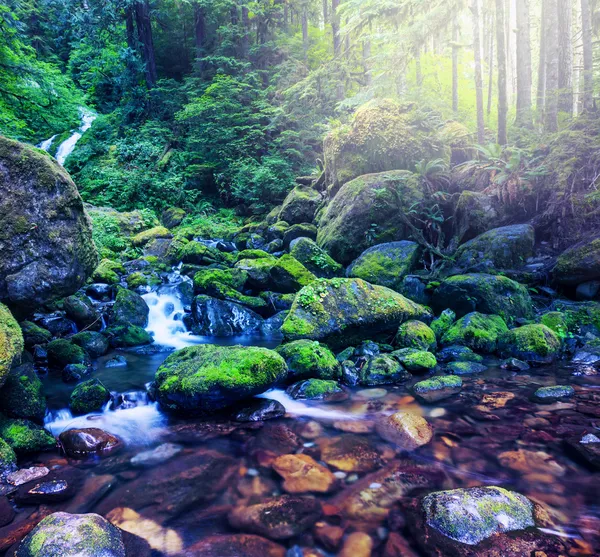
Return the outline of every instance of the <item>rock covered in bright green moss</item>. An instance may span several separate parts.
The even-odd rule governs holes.
[[[170,411],[186,414],[204,414],[225,408],[239,401],[263,392],[286,378],[288,372],[285,360],[277,353],[266,348],[239,346],[198,345],[179,350],[169,356],[157,371],[155,378],[157,399],[163,408]]]
[[[80,557],[126,557],[126,552],[122,537],[121,531],[101,516],[96,514],[70,514],[63,512],[56,512],[46,517],[23,539],[16,552],[15,557]]]
[[[290,226],[290,228],[285,231],[283,238],[283,247],[288,249],[293,241],[299,238],[305,237],[316,241],[317,233],[317,228],[314,224],[303,223],[301,224],[297,224]]]
[[[397,291],[401,291],[404,278],[413,271],[420,255],[420,247],[416,242],[408,241],[400,241],[376,245],[363,252],[348,268],[346,273],[348,277],[360,278],[370,283],[388,287]]]
[[[382,354],[369,358],[365,365],[358,371],[358,379],[361,386],[374,386],[396,384],[406,381],[411,377],[398,360],[387,354]]]
[[[291,385],[285,392],[295,400],[307,400],[329,402],[340,402],[348,399],[349,395],[347,391],[334,380],[312,379],[308,379]]]
[[[69,340],[65,339],[56,339],[49,343],[47,347],[48,361],[51,366],[61,369],[70,364],[86,364],[89,362],[89,358],[83,349]]]
[[[456,320],[456,316],[455,312],[450,309],[446,309],[441,312],[440,316],[432,321],[430,327],[433,331],[435,335],[437,340],[441,340],[443,336]]]
[[[415,383],[412,388],[415,397],[425,402],[431,403],[446,399],[460,392],[463,384],[462,379],[456,375],[448,375],[446,376],[438,376],[422,381]]]
[[[566,314],[559,311],[553,311],[543,314],[540,318],[540,323],[553,330],[559,338],[565,338],[569,331],[569,322]]]
[[[476,352],[489,353],[495,352],[498,344],[499,337],[508,331],[506,324],[500,316],[496,315],[487,315],[477,312],[473,312],[466,315],[456,322],[445,334],[442,339],[443,346],[461,345],[469,348]]]
[[[164,226],[168,229],[172,229],[178,227],[183,221],[186,216],[186,211],[180,208],[174,207],[169,207],[162,212],[161,216],[161,220]]]
[[[311,238],[299,237],[292,241],[290,245],[290,254],[301,263],[318,278],[332,278],[342,275],[343,267],[330,257],[328,253],[317,245]]]
[[[484,365],[480,363],[471,361],[455,361],[449,362],[446,366],[446,371],[454,375],[470,375],[485,372],[488,368]]]
[[[349,264],[364,251],[373,245],[407,238],[408,232],[398,215],[399,211],[408,211],[412,205],[423,199],[423,193],[418,177],[410,172],[401,170],[361,176],[345,184],[328,204],[320,216],[317,244],[324,249],[337,261],[343,264]]]
[[[332,352],[325,346],[316,341],[308,340],[298,340],[283,345],[277,348],[276,352],[284,358],[287,364],[289,372],[289,377],[294,380],[315,378],[325,380],[338,379],[341,374],[341,366]]]
[[[16,468],[17,458],[14,450],[0,437],[0,476],[3,476],[15,470]]]
[[[134,290],[145,287],[150,286],[159,286],[162,282],[159,276],[152,272],[145,272],[137,271],[132,273],[126,277],[126,281],[128,288]]]
[[[489,230],[464,244],[459,248],[455,256],[456,264],[460,269],[483,271],[519,269],[526,263],[527,259],[533,256],[535,241],[535,233],[533,227],[526,224],[501,227]]]
[[[11,417],[29,419],[39,423],[43,422],[46,411],[46,400],[43,385],[33,367],[29,364],[25,364],[18,367],[14,367],[10,372],[3,387],[0,391],[0,411],[4,414]]]
[[[92,228],[76,186],[63,167],[45,153],[30,146],[0,136],[0,252],[0,300],[18,308],[33,310],[46,303],[60,299],[78,290],[96,267],[98,255],[92,237]]]
[[[556,359],[559,353],[561,346],[560,340],[554,331],[544,325],[538,324],[532,324],[513,329],[505,333],[499,338],[498,347],[503,357],[514,357],[533,365],[540,364],[550,364]]]
[[[92,274],[92,278],[95,282],[109,284],[118,284],[120,280],[120,274],[124,274],[125,270],[122,264],[108,259],[103,259],[96,268]]]
[[[475,353],[469,348],[467,346],[455,345],[450,345],[439,350],[436,354],[437,362],[444,363],[455,361],[464,361],[481,362],[483,361],[483,357]]]
[[[131,240],[132,245],[135,247],[140,247],[145,245],[151,241],[157,239],[162,239],[171,237],[170,231],[166,227],[158,226],[141,232],[135,235]]]
[[[267,307],[267,302],[261,298],[242,294],[241,292],[248,278],[248,274],[244,271],[238,268],[228,269],[216,269],[208,268],[199,270],[194,276],[194,291],[199,294],[206,294],[211,297],[244,305],[258,311]]]
[[[77,293],[67,297],[63,300],[63,307],[68,317],[74,321],[82,328],[88,328],[101,329],[101,320],[98,312],[89,297],[81,293]]]
[[[318,207],[321,202],[322,198],[320,193],[312,187],[300,185],[291,190],[285,199],[278,214],[278,219],[285,221],[291,225],[312,222]]]
[[[558,283],[566,285],[576,285],[600,278],[600,237],[588,238],[569,248],[558,257],[556,265],[552,272],[554,278]]]
[[[52,340],[52,333],[46,329],[30,321],[24,321],[20,323],[20,325],[22,331],[25,347],[30,348],[36,345],[44,345]]]
[[[250,260],[255,259],[260,259],[264,258],[269,259],[275,259],[275,257],[265,251],[258,249],[246,249],[241,251],[236,254],[236,262],[246,259]]]
[[[292,293],[296,292],[316,279],[316,277],[303,265],[292,256],[287,254],[278,259],[274,258],[244,259],[236,262],[236,268],[246,271],[248,275],[248,283],[255,288],[259,290],[271,290],[282,293]]]
[[[533,314],[533,304],[529,293],[526,287],[504,276],[479,273],[453,276],[443,281],[434,294],[432,301],[433,308],[440,311],[449,308],[454,310],[459,317],[475,311],[482,313],[499,315],[508,322],[518,318],[531,318]]]
[[[109,348],[109,342],[105,335],[101,333],[93,331],[83,331],[72,336],[70,340],[82,348],[93,358],[97,358],[107,353]]]
[[[571,398],[575,395],[575,391],[572,386],[564,385],[556,385],[554,386],[541,387],[535,391],[532,398],[535,402],[544,403],[551,403],[559,400]]]
[[[113,308],[111,323],[115,325],[134,325],[140,327],[144,327],[148,324],[149,307],[143,298],[138,294],[132,291],[119,287]]]
[[[151,344],[154,341],[152,335],[142,328],[134,325],[118,325],[116,326],[112,326],[105,331],[109,338],[110,345],[114,348],[124,348],[133,347]]]
[[[203,243],[195,241],[190,241],[182,246],[177,255],[177,258],[185,263],[200,265],[208,265],[225,262],[225,257],[220,251],[215,248],[211,248]]]
[[[192,306],[192,314],[193,322],[191,328],[193,334],[220,337],[224,337],[255,333],[260,330],[264,320],[258,314],[243,306],[227,301],[204,295],[195,296]]]
[[[102,410],[105,405],[111,398],[110,391],[97,379],[91,379],[78,384],[71,394],[69,402],[69,407],[74,414],[87,414],[93,412]]]
[[[395,331],[400,324],[411,319],[428,321],[432,318],[430,310],[385,287],[371,285],[359,279],[336,279],[320,279],[302,289],[297,295],[291,310],[281,330],[288,340],[309,339],[322,341],[335,348],[375,337],[380,334]]]
[[[21,329],[8,308],[0,303],[0,387],[4,384],[12,365],[20,359],[24,346],[23,335]]]
[[[410,373],[425,373],[434,369],[437,365],[437,361],[435,357],[431,352],[410,348],[405,348],[392,352],[392,356],[404,366]]]
[[[437,344],[435,333],[429,326],[422,322],[413,320],[403,323],[399,328],[396,337],[396,345],[401,348],[411,348],[428,351],[435,351]]]
[[[29,454],[52,449],[56,446],[55,438],[45,429],[33,422],[25,419],[13,419],[0,415],[0,437],[18,454]]]

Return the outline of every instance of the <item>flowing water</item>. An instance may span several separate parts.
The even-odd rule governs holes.
[[[73,151],[77,143],[83,135],[92,125],[97,116],[96,114],[84,108],[80,108],[81,124],[79,128],[73,132],[71,136],[69,137],[59,145],[56,151],[55,157],[58,163],[63,166],[67,158]],[[40,143],[38,147],[45,151],[49,152],[57,135],[55,135],[50,138]]]

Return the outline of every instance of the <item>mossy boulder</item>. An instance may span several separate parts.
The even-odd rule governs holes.
[[[250,260],[255,259],[260,259],[264,258],[271,259],[275,259],[273,255],[270,254],[263,250],[257,249],[244,249],[246,250],[239,251],[236,255],[236,262],[246,259]]]
[[[154,341],[152,335],[142,328],[134,325],[119,325],[109,327],[105,332],[109,339],[110,345],[114,348],[124,348],[133,347],[151,344]]]
[[[163,239],[171,237],[171,233],[166,227],[162,226],[157,226],[139,233],[131,238],[131,242],[134,247],[141,247],[156,239]]]
[[[541,324],[530,324],[509,331],[505,333],[499,338],[498,347],[503,357],[513,357],[526,362],[531,365],[550,364],[556,359],[560,351],[561,346],[561,342],[556,333],[551,329]]]
[[[54,160],[41,151],[21,143],[0,136],[0,181],[2,188],[0,199],[0,299],[13,307],[32,309],[69,295],[78,290],[92,273],[98,262],[98,256],[92,237],[91,222],[84,209],[82,200],[75,185],[65,170]]]
[[[437,365],[437,361],[434,355],[429,352],[412,348],[406,348],[394,351],[391,355],[402,364],[402,366],[412,373],[425,373],[434,369]]]
[[[396,384],[407,381],[411,377],[398,360],[387,354],[380,354],[369,358],[365,365],[359,370],[358,375],[359,384],[363,386],[374,386]]]
[[[4,384],[13,363],[19,361],[24,348],[24,344],[22,331],[17,322],[8,308],[0,303],[0,387]]]
[[[508,322],[518,318],[531,318],[533,314],[533,304],[529,293],[526,287],[504,276],[479,273],[452,276],[444,280],[434,293],[432,304],[435,309],[440,311],[449,308],[456,312],[457,316],[461,317],[475,311],[482,313],[499,315]]]
[[[124,274],[125,270],[122,264],[108,259],[103,259],[96,268],[93,273],[92,277],[95,282],[109,284],[118,284],[120,281],[120,274]]]
[[[155,273],[151,271],[135,271],[126,277],[127,287],[132,290],[135,290],[147,287],[157,286],[163,283],[159,276]]]
[[[115,325],[134,325],[140,327],[144,327],[148,324],[149,307],[143,298],[138,294],[132,291],[119,287],[113,308],[111,323]]]
[[[437,340],[441,340],[443,336],[456,320],[456,316],[455,312],[450,309],[446,309],[435,319],[434,319],[430,325],[431,330],[433,330]]]
[[[46,400],[42,383],[32,365],[26,364],[21,366],[13,368],[10,372],[3,387],[0,391],[0,411],[7,416],[14,418],[18,418],[29,419],[39,423],[43,422],[46,411]]]
[[[556,265],[552,272],[554,280],[560,284],[573,286],[600,278],[600,237],[594,237],[583,240],[565,251],[558,257]]]
[[[285,199],[278,214],[278,219],[286,222],[291,225],[312,222],[319,205],[322,200],[321,194],[312,187],[300,185],[291,190]]]
[[[411,320],[404,323],[399,327],[396,337],[396,345],[401,348],[411,348],[428,351],[435,351],[437,344],[436,336],[433,330],[427,325],[420,321]]]
[[[370,283],[388,287],[398,291],[402,291],[404,278],[413,271],[418,260],[421,250],[417,243],[410,241],[401,241],[376,245],[366,250],[347,268],[346,276],[360,278]]]
[[[575,395],[575,391],[573,387],[569,385],[556,385],[552,386],[540,387],[533,394],[532,398],[535,402],[542,403],[552,403],[561,400],[569,399]]]
[[[192,306],[192,318],[191,331],[197,335],[220,337],[257,333],[265,321],[253,311],[238,304],[204,295],[198,295],[194,300]],[[256,298],[265,304],[264,300]]]
[[[195,241],[190,241],[182,246],[177,254],[171,254],[176,258],[185,263],[197,265],[208,265],[222,263],[226,262],[226,258],[218,249],[209,247],[203,243]]]
[[[439,363],[445,363],[455,361],[463,361],[482,362],[484,358],[474,352],[466,346],[456,345],[451,345],[443,348],[437,352],[436,357]]]
[[[499,220],[494,197],[480,192],[466,190],[461,192],[454,212],[453,219],[456,239],[460,242],[464,242],[472,239],[490,229],[493,228],[495,223]]]
[[[85,295],[81,293],[66,297],[63,301],[63,307],[68,317],[74,321],[78,325],[83,328],[88,327],[86,328],[100,329],[102,325],[100,315],[89,298]]]
[[[498,533],[522,530],[535,526],[533,514],[534,506],[525,496],[494,486],[484,486],[431,493],[422,499],[421,506],[427,525],[448,538],[470,546],[474,546]]]
[[[110,391],[97,379],[91,379],[81,383],[75,387],[71,394],[69,402],[69,407],[74,414],[86,414],[102,410],[105,405],[111,398]]]
[[[247,272],[248,278],[248,284],[258,290],[268,291],[269,290],[282,293],[292,293],[296,292],[316,279],[316,277],[303,265],[292,256],[287,254],[278,259],[273,258],[246,259],[236,262],[236,268]]]
[[[226,301],[242,304],[257,311],[267,308],[267,302],[263,299],[259,297],[250,296],[240,293],[248,278],[248,274],[244,271],[238,268],[228,269],[215,269],[209,268],[198,271],[194,276],[194,289],[196,293],[203,294]]]
[[[312,379],[308,379],[296,383],[287,388],[286,393],[292,398],[298,400],[304,400],[330,402],[340,402],[348,399],[349,395],[347,391],[334,380]]]
[[[58,369],[62,369],[69,364],[86,364],[90,361],[86,353],[81,347],[67,339],[55,339],[47,345],[48,361],[50,365]]]
[[[394,332],[401,323],[413,319],[428,321],[432,318],[430,310],[385,287],[375,286],[359,279],[319,279],[301,290],[298,294],[281,330],[288,340],[311,339],[325,342],[334,348],[342,347],[387,333]]]
[[[522,225],[515,225],[492,229],[463,244],[458,250],[455,256],[456,264],[460,269],[480,271],[509,270],[518,269],[524,266],[528,258],[534,255],[535,233],[532,226],[524,224]]]
[[[289,378],[292,380],[316,378],[325,380],[338,379],[341,375],[341,366],[332,352],[325,346],[315,341],[309,340],[298,340],[281,346],[275,350],[279,354],[285,359],[289,372]]]
[[[553,311],[543,314],[540,318],[540,323],[548,327],[554,331],[559,338],[565,338],[569,331],[569,321],[568,317],[565,313],[558,311]]]
[[[63,512],[56,512],[46,517],[23,539],[16,552],[15,557],[54,557],[58,556],[67,557],[126,557],[126,552],[121,531],[101,516],[96,514],[70,514]]]
[[[326,180],[332,194],[349,181],[366,174],[400,169],[413,170],[417,161],[430,160],[447,156],[435,125],[429,125],[430,121],[425,119],[410,105],[401,104],[389,99],[368,102],[358,109],[349,125],[339,127],[330,132],[324,141],[324,149]]]
[[[492,353],[496,351],[500,337],[509,331],[505,322],[500,316],[494,315],[487,315],[476,312],[472,312],[458,320],[445,334],[442,339],[443,346],[461,345],[469,348],[476,352],[488,353]]]
[[[440,401],[455,395],[461,391],[463,382],[461,378],[455,375],[448,375],[446,376],[438,376],[422,381],[418,382],[413,385],[412,390],[416,398],[427,403],[432,403]]]
[[[368,248],[374,245],[406,238],[409,232],[398,217],[398,211],[408,212],[411,206],[421,201],[424,195],[418,177],[410,172],[399,170],[361,176],[345,184],[333,198],[320,215],[317,239],[318,245],[327,251],[335,260],[343,264],[349,264]]]
[[[55,439],[47,430],[33,422],[25,419],[13,419],[0,415],[0,436],[14,451],[17,455],[34,453],[53,449],[56,445]]]
[[[22,331],[25,347],[30,348],[37,345],[44,345],[51,341],[53,337],[52,333],[46,329],[30,321],[23,321],[20,325]]]
[[[186,211],[180,208],[171,207],[164,210],[161,215],[161,220],[164,226],[168,229],[172,229],[177,227],[182,224],[183,221],[186,216]]]
[[[295,240],[302,237],[306,237],[316,241],[317,233],[317,228],[315,225],[306,223],[291,225],[290,228],[285,231],[283,238],[283,247],[289,249],[290,244]]]
[[[446,364],[446,370],[448,373],[460,376],[465,375],[471,375],[479,373],[482,373],[488,369],[487,366],[477,362],[471,361],[454,361]]]
[[[263,392],[286,378],[288,372],[285,360],[277,353],[266,348],[234,346],[199,345],[182,349],[169,356],[157,371],[155,378],[157,399],[165,410],[183,414],[200,415],[210,413],[227,407],[239,401]]]
[[[17,457],[13,449],[0,437],[0,476],[4,476],[9,473],[15,470],[17,462]]]
[[[290,255],[301,263],[318,278],[331,278],[342,275],[343,267],[332,258],[331,258],[327,252],[319,247],[314,240],[306,237],[300,237],[292,241],[290,245]]]

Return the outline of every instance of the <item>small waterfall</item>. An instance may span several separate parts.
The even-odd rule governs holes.
[[[361,420],[364,416],[332,409],[323,405],[323,403],[319,403],[319,406],[310,406],[292,398],[284,391],[278,389],[273,389],[257,396],[257,398],[261,398],[278,401],[285,407],[287,413],[298,416],[303,416],[313,418],[335,420]]]
[[[57,137],[57,133],[50,138],[42,142],[37,147],[47,152],[49,151],[52,144],[54,140]]]
[[[61,166],[64,165],[65,160],[72,152],[76,144],[82,136],[91,126],[97,115],[82,108],[80,110],[82,121],[82,123],[78,131],[74,132],[67,140],[60,144],[56,153],[56,159]]]

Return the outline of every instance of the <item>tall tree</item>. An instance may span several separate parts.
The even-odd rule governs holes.
[[[546,93],[544,119],[544,129],[548,132],[554,132],[558,130],[558,108],[559,86],[559,47],[558,0],[545,0],[546,14]]]
[[[323,0],[322,5],[323,3],[323,18],[325,26],[329,23],[329,1],[331,0]]]
[[[332,7],[331,24],[333,36],[334,55],[337,59],[341,52],[340,23],[340,17],[338,11],[340,0],[332,0]]]
[[[572,0],[558,0],[558,19],[559,54],[558,77],[559,100],[558,105],[561,112],[572,114],[573,108],[573,57],[572,34],[572,27],[573,5]]]
[[[137,31],[137,37],[145,68],[146,81],[149,88],[155,87],[157,80],[157,72],[151,20],[149,0],[138,0],[135,4],[135,16]]]
[[[459,62],[459,26],[458,19],[455,15],[452,25],[452,101],[453,111],[457,114],[459,106],[459,93],[458,76],[459,70],[458,66]]]
[[[547,10],[545,2],[542,1],[540,27],[540,43],[539,52],[538,75],[537,91],[536,98],[536,108],[538,119],[542,120],[545,108],[546,86],[546,61],[547,49],[546,45],[547,19]]]
[[[588,111],[593,110],[594,106],[593,95],[593,71],[592,36],[592,17],[590,4],[590,0],[581,0],[582,40],[583,38],[583,84],[582,107],[584,111]]]
[[[473,29],[473,44],[475,64],[476,105],[477,115],[477,128],[478,144],[483,145],[485,138],[483,96],[483,80],[482,75],[481,52],[480,24],[478,0],[472,0],[471,6]]]
[[[508,141],[507,136],[507,117],[508,111],[507,88],[507,67],[505,31],[504,14],[504,0],[496,0],[496,22],[498,77],[498,143],[501,145],[506,145]]]
[[[203,59],[205,55],[206,35],[206,15],[204,6],[199,3],[194,3],[194,32],[196,56],[199,70],[203,72]]]
[[[532,77],[531,41],[530,32],[530,0],[521,0],[517,2],[516,16],[517,22],[517,38],[516,42],[517,50],[517,125],[525,127],[531,127],[532,123],[531,115]]]

